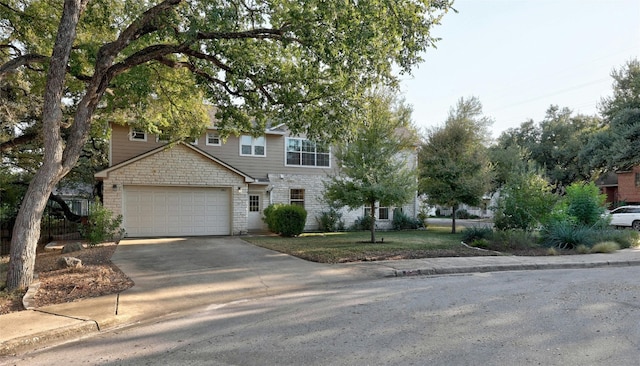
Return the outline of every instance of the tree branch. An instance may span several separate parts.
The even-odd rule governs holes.
[[[30,142],[36,139],[38,135],[36,132],[30,132],[13,138],[7,141],[0,143],[0,152],[3,152],[11,150],[16,147]]]
[[[34,63],[41,63],[46,61],[50,58],[44,55],[34,54],[28,54],[14,58],[0,66],[0,80],[1,80],[10,73],[15,72],[19,67],[24,66],[28,66]]]
[[[208,33],[201,32],[197,33],[197,38],[201,40],[222,39],[267,39],[286,40],[296,42],[302,44],[301,40],[294,37],[286,37],[285,34],[288,26],[286,25],[278,29],[266,28],[258,28],[250,30],[238,32],[206,32]]]
[[[52,193],[51,193],[49,197],[49,201],[50,200],[57,203],[61,208],[64,214],[65,218],[72,222],[81,222],[82,216],[76,214],[72,212],[66,202],[59,196]]]

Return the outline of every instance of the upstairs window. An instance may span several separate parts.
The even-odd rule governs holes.
[[[129,137],[130,141],[147,141],[147,135],[145,131],[144,130],[131,128],[130,130]]]
[[[221,145],[221,141],[219,136],[218,133],[210,132],[208,132],[206,136],[206,145],[211,146],[219,146]]]
[[[265,147],[267,142],[263,136],[259,137],[255,137],[244,135],[240,139],[240,156],[259,156],[263,157],[266,156],[266,151]]]
[[[291,166],[320,167],[330,167],[330,152],[328,147],[323,144],[316,143],[309,140],[298,138],[287,138],[286,143],[286,165]]]

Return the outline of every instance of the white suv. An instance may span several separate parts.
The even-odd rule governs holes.
[[[618,227],[631,227],[636,230],[640,231],[640,206],[622,206],[613,210],[609,213],[609,217],[611,217],[610,225]]]

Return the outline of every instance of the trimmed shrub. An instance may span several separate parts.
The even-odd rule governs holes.
[[[306,209],[298,205],[290,205],[278,204],[269,206],[264,210],[265,218],[265,222],[267,223],[269,230],[282,236],[289,237],[300,235],[304,231],[307,215]]]
[[[416,229],[424,227],[424,221],[418,219],[414,219],[403,213],[400,209],[396,208],[393,213],[393,217],[392,224],[394,230],[407,230]]]
[[[268,230],[274,233],[279,233],[280,231],[275,218],[275,212],[281,207],[285,204],[271,204],[263,210],[264,215],[263,220],[267,224]]]
[[[86,225],[81,225],[80,232],[84,239],[88,242],[89,246],[94,246],[100,243],[110,240],[119,240],[124,233],[124,229],[120,228],[123,220],[122,214],[115,217],[113,217],[113,213],[107,209],[96,199],[90,211]]]
[[[343,214],[332,208],[328,211],[321,212],[320,216],[315,218],[319,225],[320,230],[324,232],[332,232],[339,231],[344,227],[344,223],[341,219],[342,215]]]

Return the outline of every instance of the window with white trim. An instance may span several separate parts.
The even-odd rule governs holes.
[[[254,137],[246,135],[242,135],[240,138],[240,156],[259,156],[263,157],[266,156],[266,141],[264,136]]]
[[[326,145],[314,142],[306,139],[287,137],[286,140],[286,166],[293,166],[316,167],[330,167],[330,149]]]
[[[302,207],[304,207],[305,195],[305,190],[303,189],[291,189],[290,192],[290,204],[294,205],[298,205]]]
[[[136,129],[132,127],[130,128],[129,139],[131,141],[147,141],[147,135],[145,131],[140,129]]]
[[[387,207],[379,207],[377,208],[376,209],[376,218],[379,220],[389,220],[389,208]],[[366,217],[370,217],[371,215],[371,208],[369,207],[365,207],[364,210],[364,216]]]
[[[221,146],[221,142],[219,134],[214,132],[207,132],[206,137],[206,145],[211,146]]]

